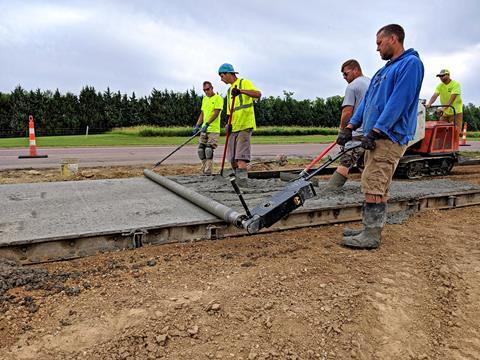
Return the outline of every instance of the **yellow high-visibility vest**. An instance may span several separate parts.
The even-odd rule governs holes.
[[[235,132],[247,129],[256,129],[256,123],[254,109],[254,98],[244,94],[241,94],[235,98],[234,111],[232,119],[232,131]],[[239,78],[232,84],[227,93],[227,114],[230,115],[231,99],[231,91],[236,85],[239,90],[252,90],[259,91],[255,87],[252,82],[246,79],[241,79]]]

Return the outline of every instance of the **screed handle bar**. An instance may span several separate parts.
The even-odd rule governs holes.
[[[165,161],[167,159],[177,151],[187,144],[188,143],[194,138],[196,137],[201,130],[200,128],[197,132],[190,137],[183,143],[180,145],[165,157],[154,165],[153,168],[155,168]]]
[[[309,170],[319,161],[336,145],[336,142],[334,142],[331,144],[325,149],[313,160],[311,162],[305,169],[301,171],[300,176],[301,177],[303,177],[307,175]]]
[[[304,177],[305,181],[310,179],[316,175],[325,168],[331,164],[342,156],[346,153],[356,148],[357,148],[361,147],[361,143],[357,145],[353,146],[345,149],[334,156],[321,165],[320,167],[316,169],[311,173]]]
[[[336,145],[336,141],[331,144],[321,153],[306,167],[305,171],[308,171],[319,161]]]
[[[231,123],[234,111],[235,100],[236,96],[234,94],[232,97],[232,101],[230,110],[230,114],[228,120],[226,130],[226,136],[222,161],[220,175],[223,176],[224,165],[225,161],[228,144],[229,139],[230,135],[230,131],[229,130]],[[234,87],[237,88],[237,86]]]

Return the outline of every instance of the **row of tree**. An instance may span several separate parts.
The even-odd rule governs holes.
[[[193,126],[200,112],[202,97],[194,89],[183,92],[153,89],[150,95],[139,98],[133,93],[129,95],[118,92],[111,92],[109,88],[104,92],[97,92],[93,87],[85,86],[78,96],[71,93],[62,94],[58,91],[26,91],[19,86],[10,93],[0,93],[0,137],[24,136],[28,130],[28,115],[34,115],[36,133],[40,135],[69,135],[85,133],[87,125],[90,133],[98,133],[107,131],[115,127],[126,127],[140,125],[173,126]],[[314,100],[297,100],[293,98],[293,92],[284,92],[283,97],[264,97],[256,104],[255,109],[258,126],[304,126],[335,127],[339,124],[342,96],[334,96],[326,99],[318,98]],[[480,108],[468,103],[464,108],[464,118],[471,130],[480,131]],[[222,115],[224,124],[226,121],[225,110]]]

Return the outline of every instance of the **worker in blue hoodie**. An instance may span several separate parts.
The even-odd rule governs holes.
[[[424,75],[424,68],[417,52],[413,49],[405,50],[403,45],[405,34],[403,28],[395,23],[382,27],[376,34],[377,49],[382,59],[389,61],[373,77],[363,100],[354,113],[347,126],[338,134],[337,143],[342,146],[352,139],[352,132],[363,124],[364,134],[361,140],[361,145],[365,150],[365,166],[361,179],[362,190],[365,196],[362,220],[364,226],[361,231],[345,229],[343,238],[342,245],[353,248],[370,249],[376,248],[380,245],[381,233],[386,222],[387,202],[389,195],[389,189],[393,175],[400,159],[406,150],[408,141],[413,139],[416,128],[418,99]]]

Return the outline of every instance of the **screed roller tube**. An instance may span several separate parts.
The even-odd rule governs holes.
[[[152,171],[144,168],[144,175],[151,180],[198,206],[212,214],[240,228],[243,228],[242,221],[245,217],[244,215],[239,213],[235,210],[224,205],[216,201],[198,193],[163,176],[159,175]]]

